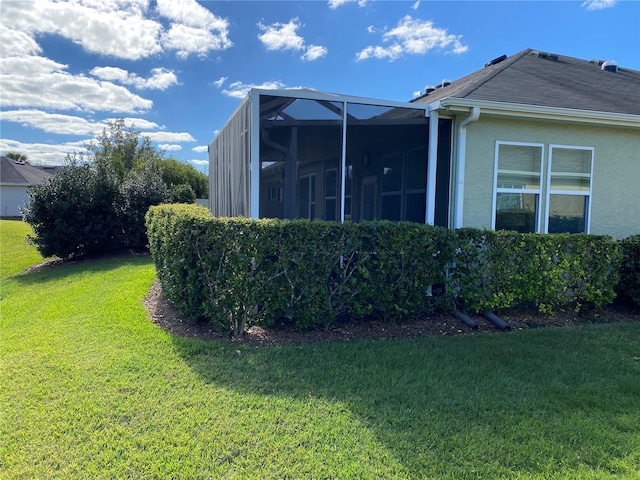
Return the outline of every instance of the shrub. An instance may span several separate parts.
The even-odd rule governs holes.
[[[621,259],[620,247],[612,238],[603,236],[559,234],[522,234],[515,232],[499,232],[469,229],[456,230],[457,242],[450,291],[456,296],[461,307],[476,311],[504,309],[527,302],[534,303],[542,313],[551,313],[558,308],[572,307],[578,309],[585,304],[601,306],[612,301],[615,296],[614,288]]]
[[[44,183],[29,189],[30,201],[23,213],[24,220],[32,226],[34,233],[30,240],[44,257],[55,255],[64,258],[80,255],[91,255],[111,248],[114,243],[118,243],[121,236],[120,218],[113,213],[120,203],[120,195],[115,177],[105,172],[99,172],[86,165],[68,167]]]
[[[146,247],[148,242],[145,224],[145,216],[150,206],[155,205],[169,201],[169,196],[167,188],[158,172],[148,164],[143,170],[131,172],[120,188],[121,200],[121,208],[113,214],[121,217],[122,231],[121,242],[122,246],[135,248]]]
[[[640,234],[626,238],[620,242],[622,250],[622,264],[620,270],[620,275],[619,282],[616,289],[622,300],[633,304],[640,307]]]
[[[196,195],[191,185],[187,184],[181,184],[179,185],[171,185],[168,190],[169,198],[171,203],[196,203]]]

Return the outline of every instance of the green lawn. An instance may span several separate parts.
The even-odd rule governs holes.
[[[592,325],[563,329],[541,329],[498,334],[288,347],[249,347],[238,344],[186,340],[170,335],[151,324],[141,302],[155,278],[152,259],[100,260],[59,266],[28,274],[14,274],[29,264],[14,260],[30,248],[5,233],[29,230],[22,224],[1,220],[1,229],[0,478],[19,478],[373,478],[640,479],[640,324]],[[32,251],[24,257],[38,263],[39,257]]]

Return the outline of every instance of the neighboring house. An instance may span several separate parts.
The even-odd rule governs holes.
[[[49,167],[33,166],[21,161],[14,160],[7,157],[0,156],[0,216],[5,217],[16,217],[21,215],[20,208],[26,205],[29,200],[29,196],[26,191],[28,187],[41,184],[56,173],[60,167]]]
[[[640,73],[598,60],[587,61],[528,49],[510,57],[501,56],[468,76],[427,89],[424,95],[408,103],[369,99],[304,90],[252,90],[210,145],[210,207],[213,215],[341,220],[384,219],[424,222],[453,228],[468,227],[517,230],[523,232],[582,232],[623,237],[640,233]]]

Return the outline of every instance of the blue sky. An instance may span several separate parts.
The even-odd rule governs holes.
[[[483,67],[486,62],[503,54],[512,55],[527,47],[585,59],[615,60],[622,67],[640,70],[640,2],[607,0],[526,2],[522,1],[405,1],[345,0],[302,1],[82,0],[63,2],[48,0],[3,0],[0,4],[0,153],[24,152],[34,164],[62,164],[67,152],[84,151],[84,145],[102,131],[107,120],[121,117],[133,124],[167,154],[206,171],[208,145],[252,85],[264,88],[309,88],[330,92],[390,100],[408,101],[427,85],[454,80]]]

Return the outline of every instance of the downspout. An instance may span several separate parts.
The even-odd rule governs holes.
[[[480,107],[474,106],[469,116],[462,121],[458,126],[458,143],[456,165],[456,186],[455,203],[454,228],[461,228],[463,225],[463,213],[464,191],[466,160],[466,127],[470,124],[478,120],[480,113]]]
[[[436,102],[428,107],[428,109],[429,121],[428,157],[427,163],[426,210],[426,214],[425,223],[429,225],[434,225],[435,221],[436,184],[438,141],[439,116],[438,111],[440,107],[440,102]]]

